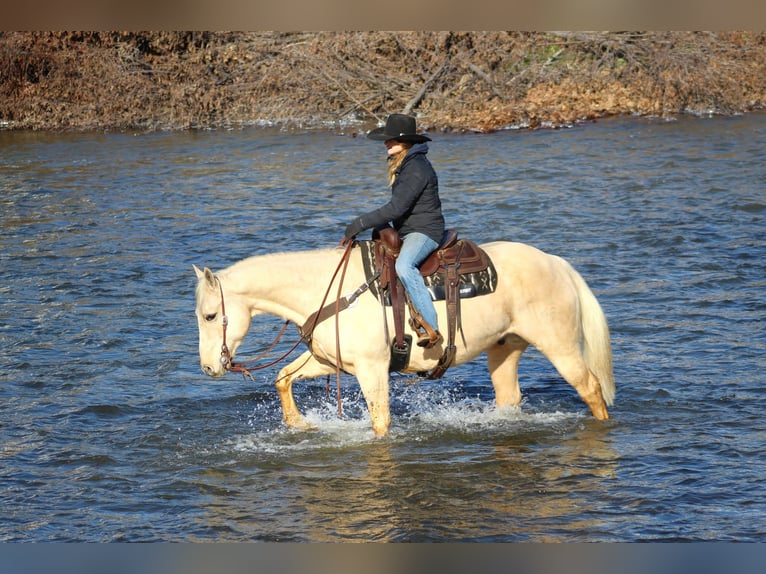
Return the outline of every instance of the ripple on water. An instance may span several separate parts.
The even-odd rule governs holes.
[[[607,422],[595,421],[577,395],[540,353],[530,348],[520,362],[521,406],[496,409],[485,358],[450,370],[441,381],[412,383],[411,377],[392,376],[392,427],[387,438],[375,438],[360,390],[350,377],[342,380],[343,418],[323,381],[295,383],[296,400],[315,432],[285,429],[274,384],[277,368],[260,371],[253,382],[231,376],[212,381],[199,373],[191,264],[219,269],[251,254],[336,244],[346,222],[384,197],[382,158],[357,138],[334,137],[332,158],[327,157],[327,134],[257,131],[150,134],[39,134],[18,147],[11,136],[0,138],[0,259],[0,346],[0,409],[4,440],[0,448],[1,541],[537,541],[764,540],[764,404],[764,241],[762,237],[764,114],[736,118],[602,121],[568,130],[439,136],[431,146],[449,225],[479,242],[504,239],[520,240],[569,259],[590,284],[609,318],[618,395]],[[275,334],[279,322],[256,319],[248,337],[248,348],[259,348]]]

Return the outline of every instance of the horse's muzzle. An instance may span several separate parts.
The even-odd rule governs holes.
[[[216,368],[212,366],[208,365],[201,365],[201,369],[203,373],[211,377],[216,378],[222,377],[227,373],[226,369],[216,370]]]

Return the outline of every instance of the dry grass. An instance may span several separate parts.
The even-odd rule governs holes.
[[[595,33],[443,32],[257,33],[162,32],[20,33],[0,33],[0,121],[5,128],[32,129],[164,129],[215,128],[262,123],[310,127],[329,127],[360,120],[368,124],[398,110],[416,114],[428,129],[488,131],[513,124],[522,126],[561,125],[614,114],[736,113],[766,105],[766,35],[754,33],[660,32]]]

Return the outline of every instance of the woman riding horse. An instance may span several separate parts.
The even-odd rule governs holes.
[[[417,133],[415,118],[402,114],[390,114],[384,127],[371,130],[368,134],[369,139],[385,142],[388,155],[388,176],[391,189],[391,199],[381,207],[357,217],[345,229],[344,242],[354,239],[357,234],[367,229],[387,225],[390,221],[403,239],[403,243],[395,265],[396,271],[418,316],[413,317],[424,328],[419,333],[418,346],[430,349],[443,338],[438,330],[438,319],[431,297],[420,274],[419,266],[440,244],[445,232],[445,221],[442,213],[439,195],[437,174],[427,158],[429,137]]]

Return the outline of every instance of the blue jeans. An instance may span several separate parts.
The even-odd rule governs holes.
[[[395,265],[396,271],[415,309],[421,314],[423,318],[434,330],[438,330],[436,311],[429,292],[425,285],[423,277],[420,275],[419,266],[439,245],[425,234],[414,232],[408,234],[404,237],[402,246]]]

